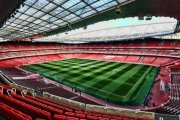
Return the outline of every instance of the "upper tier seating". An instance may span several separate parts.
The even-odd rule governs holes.
[[[64,53],[92,53],[113,54],[119,54],[140,55],[145,55],[164,56],[177,57],[177,53],[179,56],[180,43],[179,41],[163,40],[151,39],[144,41],[138,40],[130,42],[110,43],[109,44],[99,43],[98,45],[94,43],[89,44],[77,45],[66,45],[51,43],[38,43],[18,42],[5,42],[0,44],[0,52],[1,60],[5,59],[21,57],[27,56],[28,57],[33,56],[53,54]]]

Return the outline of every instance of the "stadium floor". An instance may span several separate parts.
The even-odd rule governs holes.
[[[43,76],[75,89],[82,92],[89,94],[93,96],[107,101],[113,103],[123,105],[140,105],[143,103],[144,99],[148,92],[157,73],[158,69],[157,67],[137,64],[130,64],[114,62],[101,61],[97,60],[82,59],[72,58],[73,59],[68,59],[57,61],[41,63],[42,64],[34,64],[30,65],[22,66],[22,68],[32,72],[37,73]]]

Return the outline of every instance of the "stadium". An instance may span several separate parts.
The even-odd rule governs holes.
[[[0,120],[180,120],[180,26],[180,0],[0,0],[0,101]]]

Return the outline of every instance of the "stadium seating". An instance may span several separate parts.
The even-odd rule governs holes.
[[[37,92],[42,94],[43,92],[47,92],[52,94],[66,98],[72,99],[76,101],[82,102],[88,104],[92,104],[101,105],[88,99],[78,95],[61,87],[62,86],[57,86],[51,83],[46,83],[45,81],[41,80],[40,80],[37,78],[29,78],[26,76],[30,75],[30,74],[23,71],[19,69],[15,68],[0,68],[1,72],[5,74],[6,76],[11,78],[11,82],[12,81],[17,84],[25,87],[33,89]]]
[[[83,46],[79,45],[63,45],[65,46],[59,45],[55,45],[51,43],[51,46],[50,43],[36,43],[38,44],[32,43],[21,43],[21,45],[17,45],[19,44],[15,42],[11,45],[10,43],[3,43],[0,52],[1,60],[3,60],[11,58],[28,57],[35,56],[50,55],[62,53],[75,53],[73,52],[80,53],[89,53],[108,54],[116,54],[127,55],[127,54],[131,55],[135,55],[140,56],[140,55],[151,56],[155,56],[159,57],[163,56],[170,57],[176,57],[177,54],[179,54],[176,48],[176,46],[178,47],[179,42],[176,42],[176,44],[174,44],[174,41],[166,41],[158,40],[160,41],[154,40],[147,40],[147,41],[143,43],[143,48],[142,45],[138,42],[140,41],[130,43],[126,43],[126,42],[122,44],[121,43],[113,44],[115,43],[110,43],[110,45],[104,45],[106,44],[99,45],[98,49],[96,46],[96,44],[87,44]],[[163,43],[164,44],[160,47],[158,47],[155,45],[162,44]],[[177,53],[176,55],[172,54],[174,50],[175,53]],[[162,51],[161,49],[166,49]],[[171,50],[171,52],[168,51]],[[34,59],[38,60],[35,58],[34,58]],[[13,49],[12,47],[13,45]],[[112,47],[113,45],[113,49]],[[128,49],[127,47],[128,45]]]
[[[31,120],[33,119],[29,116],[11,107],[3,103],[0,103],[0,114],[3,115],[10,120],[15,120],[13,119],[20,120]]]
[[[174,75],[173,73],[171,81],[171,95],[172,99],[176,100],[180,100],[180,88],[179,90],[180,86],[180,80],[179,82],[180,78],[180,74],[176,74]]]
[[[170,93],[170,98],[168,102],[154,109],[148,110],[151,111],[152,111],[165,114],[172,114],[179,115],[180,113],[180,88],[179,90],[180,86],[180,74],[177,72],[178,73],[174,72],[171,74],[171,78],[170,91],[171,95]]]
[[[138,56],[129,56],[123,61],[132,62],[138,62],[138,61],[140,57]]]
[[[151,39],[143,42],[139,40],[130,42],[110,43],[109,44],[101,43],[90,43],[82,45],[72,45],[49,43],[10,42],[4,42],[0,44],[0,69],[4,75],[13,80],[9,82],[12,82],[25,87],[34,89],[37,92],[41,94],[45,92],[73,100],[81,102],[88,104],[100,105],[100,104],[88,99],[73,92],[65,89],[59,86],[37,79],[21,78],[26,77],[30,74],[16,68],[22,65],[28,64],[39,63],[49,61],[54,61],[62,59],[73,58],[94,59],[99,60],[112,61],[128,63],[134,63],[151,65],[156,66],[160,66],[161,68],[157,79],[165,80],[163,81],[168,84],[170,80],[168,76],[171,73],[164,68],[167,66],[175,65],[175,61],[178,61],[180,52],[179,49],[180,43],[179,41],[163,40]],[[39,103],[46,103],[51,104],[52,101],[47,101],[42,98],[34,97],[36,98],[31,98],[31,95],[26,97],[30,99],[26,99],[19,95],[13,94],[12,93],[11,97],[6,94],[1,94],[0,99],[1,97],[2,102],[1,108],[0,115],[8,112],[12,115],[9,119],[13,118],[22,119],[33,119],[30,117],[35,116],[36,118],[55,119],[100,119],[104,120],[109,118],[114,119],[121,119],[122,116],[107,116],[103,114],[95,115],[90,113],[86,114],[82,111],[78,113],[73,112],[77,110],[70,108],[64,113],[64,109],[60,109],[62,106],[59,107],[60,111],[58,112],[50,107],[45,108],[45,106]],[[164,113],[175,114],[179,114],[180,103],[179,102],[180,97],[179,84],[179,80],[180,78],[176,76],[177,77],[173,77],[173,81],[171,81],[171,99],[166,103],[161,106],[149,111],[154,111]],[[180,68],[179,65],[169,67],[173,70],[177,70]],[[32,111],[24,113],[23,110],[26,108]],[[16,107],[21,104],[25,105],[19,108]],[[31,99],[35,100],[38,103],[34,103]],[[9,114],[3,116],[8,118]],[[123,117],[125,119],[132,119],[127,117]],[[14,114],[17,110],[19,114]],[[22,77],[19,79],[14,79],[18,77]],[[38,109],[42,112],[37,112]],[[10,109],[4,109],[5,107]]]
[[[85,111],[80,109],[72,108],[72,107],[48,100],[45,99],[41,97],[33,97],[29,95],[24,95],[22,96],[11,90],[11,88],[6,86],[2,84],[0,84],[0,87],[4,88],[2,90],[1,88],[0,99],[1,101],[0,106],[1,112],[0,110],[0,115],[2,115],[5,117],[10,119],[11,120],[15,119],[18,120],[30,120],[34,119],[38,120],[43,119],[50,120],[54,119],[55,120],[81,120],[85,119],[96,120],[107,120],[111,119],[111,120],[115,119],[132,120],[144,120],[142,119],[135,118],[128,116],[122,116],[109,114],[92,112],[90,111]],[[8,95],[6,91],[10,91]]]

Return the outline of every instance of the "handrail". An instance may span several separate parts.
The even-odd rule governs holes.
[[[103,113],[113,114],[116,115],[120,115],[124,116],[140,118],[145,119],[154,120],[154,113],[152,112],[148,112],[136,110],[129,109],[123,108],[110,107],[94,105],[86,104],[79,102],[78,102],[64,98],[50,94],[46,92],[44,92],[43,95],[44,98],[48,98],[49,99],[60,103],[63,104],[69,105],[73,107],[82,109],[88,111]]]
[[[3,86],[0,86],[0,93],[3,94]]]

